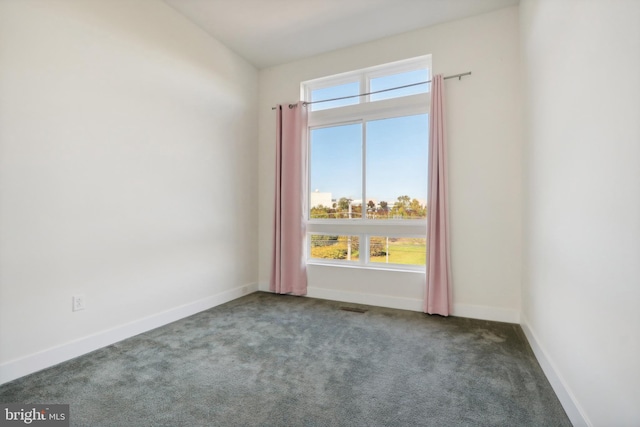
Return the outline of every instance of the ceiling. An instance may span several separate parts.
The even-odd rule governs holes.
[[[169,5],[260,69],[285,63],[326,52],[441,23],[483,13],[516,4],[520,0],[163,0]]]

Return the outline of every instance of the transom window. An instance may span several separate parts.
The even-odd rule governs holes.
[[[429,84],[424,82],[430,80],[430,56],[426,56],[302,83],[305,102],[317,102],[309,105],[308,154],[308,262],[373,267],[412,269],[425,265],[426,244]],[[351,98],[344,97],[377,91],[382,92]]]

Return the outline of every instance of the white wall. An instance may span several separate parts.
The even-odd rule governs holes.
[[[525,216],[524,224],[523,325],[541,362],[575,425],[612,426],[640,426],[640,33],[640,1],[526,0],[521,5],[523,67],[525,73],[527,142],[525,153]]]
[[[257,282],[257,208],[257,152],[257,70],[160,1],[48,0],[1,0],[0,11],[0,382],[201,309],[247,292],[243,286]],[[71,295],[85,294],[87,310],[71,313]]]
[[[432,53],[434,71],[445,75],[471,71],[473,75],[460,81],[447,80],[449,134],[452,248],[455,315],[519,322],[521,266],[521,157],[520,82],[518,32],[518,7],[512,7],[495,12],[396,36],[260,71],[260,174],[260,286],[267,290],[271,260],[271,232],[273,201],[275,127],[273,105],[299,100],[301,81]],[[321,266],[309,266],[309,295],[319,296],[420,310],[425,278],[421,273],[388,273]]]

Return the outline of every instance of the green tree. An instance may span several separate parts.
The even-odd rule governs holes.
[[[382,201],[380,202],[379,203],[379,208],[377,209],[377,213],[381,216],[380,217],[388,218],[389,209],[388,204],[386,201]]]
[[[417,199],[413,199],[411,202],[409,209],[412,217],[421,218],[427,217],[426,216],[426,210],[425,206],[421,205],[419,201]]]
[[[391,210],[391,213],[394,218],[398,217],[403,218],[410,216],[410,207],[411,199],[408,195],[404,195],[398,197]]]
[[[397,205],[404,208],[406,210],[407,208],[408,210],[410,206],[411,198],[407,195],[402,195],[404,196],[399,196],[395,205]]]
[[[386,256],[386,239],[382,237],[370,237],[370,257]]]
[[[312,207],[310,213],[310,218],[314,219],[319,218],[329,218],[329,208],[327,208],[322,205],[317,205],[319,206]]]
[[[348,211],[349,205],[351,201],[351,200],[345,197],[343,197],[339,199],[338,204],[338,208],[343,211]]]

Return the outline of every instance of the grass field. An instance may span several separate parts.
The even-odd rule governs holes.
[[[389,238],[388,243],[388,259],[386,255],[378,256],[370,256],[370,262],[375,263],[388,263],[408,265],[424,265],[426,261],[426,244],[424,238]],[[347,250],[346,235],[339,240],[332,244],[325,242],[325,246],[311,247],[311,257],[318,259],[346,259],[346,248]],[[351,256],[351,261],[357,261],[359,258],[359,250],[356,239],[354,239]],[[379,241],[383,241],[386,249],[386,238],[378,237]]]
[[[390,241],[389,246],[388,263],[411,265],[424,265],[426,261],[426,248],[425,239],[406,239],[398,239],[394,242]],[[387,263],[387,256],[377,256],[375,257],[370,257],[370,261],[376,263]]]

